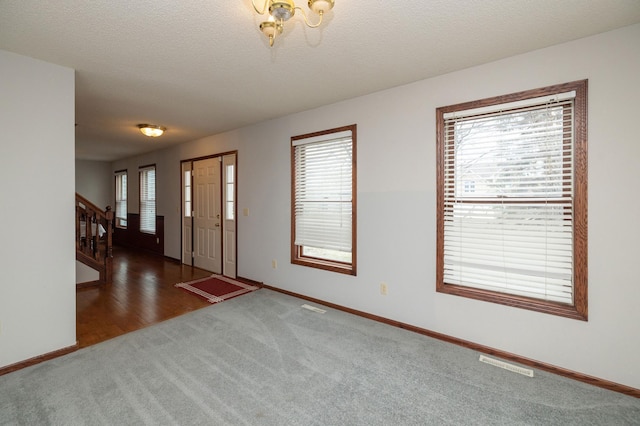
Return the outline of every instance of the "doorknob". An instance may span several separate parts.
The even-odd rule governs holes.
[[[216,227],[220,227],[220,223],[216,223],[215,226]]]

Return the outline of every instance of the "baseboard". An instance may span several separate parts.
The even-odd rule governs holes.
[[[166,260],[172,262],[176,264],[181,264],[181,259],[177,259],[170,256],[164,255],[163,253],[162,257]],[[188,266],[190,266],[189,264]]]
[[[77,341],[74,345],[44,354],[13,364],[4,367],[0,367],[0,376],[46,361],[52,359],[74,352],[79,348]]]
[[[260,288],[265,287],[264,283],[259,281],[256,281],[251,279],[238,276],[236,276],[236,280],[237,280],[246,284],[255,286]]]
[[[541,362],[507,352],[464,340],[415,326],[339,305],[261,283],[255,283],[261,287],[299,298],[362,317],[444,341],[483,353],[529,366],[561,376],[566,377],[602,388],[628,395],[636,398],[640,398],[640,389],[635,388],[573,371],[549,364]]]
[[[95,280],[93,281],[84,282],[80,283],[76,283],[76,290],[91,287],[98,287],[104,284],[101,280]]]

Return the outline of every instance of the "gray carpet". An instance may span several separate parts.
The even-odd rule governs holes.
[[[264,289],[239,297],[5,376],[0,376],[0,425],[401,425],[640,425],[640,400],[540,371],[530,378],[479,362],[477,352],[331,309],[324,315],[300,308],[305,301]]]

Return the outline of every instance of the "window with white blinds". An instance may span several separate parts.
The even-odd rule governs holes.
[[[439,143],[438,291],[454,286],[453,293],[492,300],[501,303],[586,319],[586,235],[581,234],[586,228],[586,132],[583,126],[586,100],[576,98],[586,95],[586,81],[576,89],[564,85],[522,93],[513,101],[505,102],[504,97],[460,106],[447,110],[439,109]]]
[[[121,228],[127,228],[127,170],[122,171],[115,172],[115,226]]]
[[[355,203],[355,125],[292,138],[292,168],[293,172],[292,203],[293,238],[292,243],[292,262],[355,275],[355,223],[354,219]]]
[[[139,169],[140,189],[140,232],[155,234],[156,230],[156,183],[155,166],[146,166]]]

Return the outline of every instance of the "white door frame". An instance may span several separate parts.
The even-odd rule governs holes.
[[[222,222],[222,242],[223,246],[222,257],[222,263],[223,275],[234,278],[236,278],[237,270],[237,264],[236,260],[237,252],[237,163],[237,155],[234,153],[222,156],[222,170],[221,170],[223,190],[223,202],[222,209],[223,213]]]
[[[194,266],[193,214],[195,210],[193,188],[193,163],[202,160],[217,158],[221,162],[220,175],[220,182],[222,187],[220,203],[222,212],[220,220],[222,236],[220,246],[222,261],[222,274],[236,279],[237,271],[237,202],[238,184],[237,151],[233,151],[204,157],[200,157],[181,161],[181,225],[181,263]],[[233,178],[233,184],[228,186],[227,166],[232,166]],[[185,180],[191,178],[189,187],[185,186]],[[227,208],[231,208],[232,218],[227,214]],[[233,190],[233,194],[226,194],[229,188]],[[184,190],[190,191],[188,200]],[[190,208],[188,215],[184,213]],[[232,205],[228,207],[230,200]],[[186,174],[187,170],[191,173]]]
[[[188,160],[181,162],[181,177],[180,181],[181,191],[181,206],[180,210],[181,218],[181,263],[193,266],[193,204],[192,177],[193,161]]]

